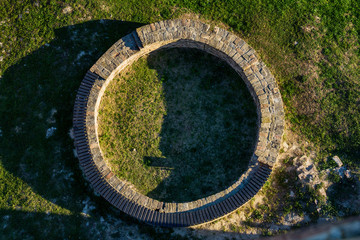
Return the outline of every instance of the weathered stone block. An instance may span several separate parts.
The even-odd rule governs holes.
[[[164,21],[160,21],[159,23],[160,27],[160,29],[165,29],[166,28],[164,24]]]

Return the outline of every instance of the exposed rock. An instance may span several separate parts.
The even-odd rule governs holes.
[[[287,226],[292,226],[299,223],[305,223],[310,221],[310,220],[309,216],[305,215],[304,216],[300,216],[297,214],[293,212],[288,214],[284,217],[284,221],[283,224]]]
[[[296,167],[296,171],[299,179],[302,184],[307,185],[316,190],[316,186],[322,183],[323,187],[319,188],[319,193],[326,199],[327,197],[326,190],[325,190],[328,185],[324,177],[320,178],[319,173],[311,158],[310,158],[305,155],[300,158],[295,158],[294,161],[294,166]]]
[[[295,195],[293,191],[290,191],[289,197],[290,196],[291,198],[295,197]]]
[[[57,128],[55,127],[50,127],[52,128],[47,129],[46,136],[46,138],[48,138],[54,135],[55,132]]]
[[[79,61],[82,57],[86,55],[86,52],[85,51],[81,51],[77,56],[75,60],[74,61],[75,63]]]
[[[72,127],[69,131],[69,133],[68,133],[71,139],[74,139],[74,130]]]
[[[63,7],[62,12],[63,14],[67,14],[72,12],[73,10],[71,6],[68,6],[64,8]]]
[[[343,165],[342,161],[341,160],[338,156],[334,156],[332,159],[337,163],[338,167],[342,167]]]
[[[316,207],[317,212],[320,213],[320,212],[322,208],[320,207]]]
[[[285,153],[286,151],[287,153],[289,146],[284,140],[283,145],[283,149]]]
[[[90,217],[90,212],[96,208],[92,203],[90,200],[90,198],[85,199],[87,200],[82,201],[82,204],[84,204],[84,207],[81,213],[82,216],[86,217]]]
[[[350,179],[351,178],[351,174],[350,170],[346,170],[344,173],[344,174],[346,177],[346,178]]]
[[[335,173],[341,177],[342,179],[345,175],[346,168],[344,167],[336,167],[338,168],[334,168],[333,171]]]
[[[308,185],[314,186],[318,181],[319,183],[318,174],[316,168],[309,158],[305,155],[300,158],[298,158],[294,159],[294,163],[297,168],[296,170],[298,174],[298,176],[301,182],[305,184],[310,184]]]

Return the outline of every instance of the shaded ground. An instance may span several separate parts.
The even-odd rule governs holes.
[[[250,94],[242,80],[226,63],[215,57],[198,50],[177,48],[157,51],[143,58],[121,73],[120,77],[110,83],[101,103],[99,113],[99,137],[101,148],[115,173],[120,177],[133,183],[139,191],[158,200],[183,202],[193,200],[213,194],[226,188],[237,180],[248,165],[256,138],[257,122],[256,108]]]

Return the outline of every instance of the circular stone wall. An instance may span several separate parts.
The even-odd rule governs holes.
[[[142,221],[155,225],[172,227],[196,225],[211,221],[233,212],[253,197],[261,188],[269,176],[277,157],[284,128],[284,114],[282,101],[276,81],[263,62],[259,60],[257,55],[251,47],[236,35],[217,27],[212,28],[207,24],[197,21],[186,19],[178,19],[154,23],[139,28],[117,41],[89,70],[82,81],[76,97],[73,119],[75,138],[75,146],[84,174],[96,192],[102,196],[114,206],[124,212]],[[257,107],[258,119],[258,129],[257,142],[248,169],[233,185],[218,193],[192,202],[178,203],[161,202],[138,193],[131,184],[116,177],[106,164],[100,149],[97,133],[97,114],[101,99],[108,84],[119,72],[145,54],[160,48],[171,48],[173,47],[197,48],[214,55],[226,61],[242,78],[246,84],[252,96]]]

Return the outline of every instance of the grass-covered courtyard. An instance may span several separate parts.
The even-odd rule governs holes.
[[[175,202],[193,201],[216,193],[225,189],[234,183],[246,169],[254,149],[257,132],[257,122],[256,107],[251,96],[244,83],[234,70],[224,62],[217,58],[198,50],[178,49],[160,50],[142,58],[122,72],[120,76],[108,86],[99,109],[99,139],[102,150],[113,171],[121,178],[134,184],[139,191],[148,196],[162,201]]]

